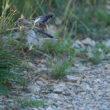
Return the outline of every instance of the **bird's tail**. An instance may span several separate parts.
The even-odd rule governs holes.
[[[40,21],[45,23],[46,22],[54,16],[53,14],[49,14],[40,18],[42,19]]]

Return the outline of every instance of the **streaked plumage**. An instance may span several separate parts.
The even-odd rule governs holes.
[[[52,38],[54,37],[50,35],[48,35],[44,30],[48,27],[46,26],[49,19],[53,17],[53,14],[49,14],[45,16],[38,17],[34,20],[27,20],[23,18],[19,18],[17,22],[16,22],[18,25],[19,26],[21,35],[26,36],[27,43],[29,46],[29,50],[31,50],[34,44],[35,45],[41,46],[42,45],[44,41],[49,40],[53,40]],[[51,38],[44,38],[40,35],[42,34],[47,35],[49,37]]]
[[[40,28],[45,30],[47,27],[47,23],[53,16],[53,14],[47,14],[49,15],[37,17],[34,22],[34,24]]]
[[[20,26],[25,26],[31,28],[34,24],[34,20],[31,20],[29,21],[23,18],[19,18],[16,23],[17,24]]]

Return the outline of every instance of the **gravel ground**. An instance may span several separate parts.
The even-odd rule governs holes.
[[[23,97],[29,97],[33,99],[40,99],[44,100],[45,106],[40,106],[38,107],[34,106],[34,107],[18,108],[18,110],[109,110],[110,108],[110,65],[108,64],[100,64],[98,65],[92,66],[90,67],[86,65],[88,69],[82,72],[68,75],[62,80],[58,80],[48,79],[48,77],[46,76],[42,76],[36,77],[36,79],[34,83],[33,84],[29,84],[27,88],[28,90],[28,92],[22,92],[18,94]],[[7,98],[7,100],[2,97],[0,97],[0,105],[1,109],[0,110],[8,110],[7,108],[3,109],[3,108],[7,102],[12,103],[13,106],[16,105],[12,98],[11,99]],[[10,110],[17,110],[16,106],[15,108],[14,108]],[[5,100],[5,103],[3,103],[4,101],[2,100]]]

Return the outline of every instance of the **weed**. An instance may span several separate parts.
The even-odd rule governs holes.
[[[20,49],[16,46],[21,44],[19,43],[21,42],[15,43],[14,44],[11,40],[12,38],[10,37],[9,39],[9,33],[6,33],[6,37],[4,34],[0,34],[0,84],[2,88],[2,90],[0,90],[0,94],[5,94],[3,93],[7,94],[6,93],[8,94],[12,86],[13,85],[17,84],[21,84],[21,82],[23,82],[22,84],[24,84],[24,78],[21,78],[19,72],[20,74],[21,66],[20,68],[21,64],[20,66],[21,60],[24,59],[20,57]],[[8,17],[2,16],[1,15],[0,22],[0,32],[6,31],[10,26],[13,26],[9,24],[11,23],[10,19],[13,17],[10,15],[6,16]]]
[[[17,102],[19,103],[19,107],[24,108],[30,106],[28,107],[39,106],[44,106],[44,101],[42,100],[34,100],[29,98],[26,98],[22,99],[18,99]]]
[[[67,39],[68,38],[65,39],[65,38],[56,42],[45,42],[43,47],[44,47],[45,52],[52,55],[61,55],[59,54],[66,55],[71,55],[69,54],[74,55],[75,48],[73,47],[72,46],[73,42]]]
[[[73,57],[67,58],[62,58],[62,57],[58,59],[54,59],[50,61],[50,65],[52,69],[51,74],[52,77],[55,78],[60,78],[66,75],[66,74],[70,74],[66,71],[69,67],[71,67],[73,63],[73,59],[75,59]]]

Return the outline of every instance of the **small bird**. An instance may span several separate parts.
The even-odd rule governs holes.
[[[44,30],[47,29],[47,22],[55,15],[51,14],[47,14],[49,15],[37,17],[34,22],[34,25],[38,27],[39,27],[39,28]]]
[[[18,24],[20,32],[22,36],[26,36],[25,38],[29,47],[29,50],[32,50],[32,48],[35,44],[35,46],[39,46],[41,47],[43,43],[44,42],[48,40],[53,40],[53,36],[52,36],[45,32],[45,31],[47,27],[47,23],[49,20],[49,19],[53,17],[53,14],[49,14],[45,16],[38,17],[34,20],[26,20],[26,19],[22,17],[17,20],[16,24]],[[45,35],[49,37],[50,38],[43,38],[44,36],[42,35]]]
[[[22,17],[23,18],[19,18],[15,23],[19,26],[20,30],[20,32],[22,35],[26,35],[28,33],[32,30],[35,30],[33,31],[41,33],[51,38],[53,38],[53,36],[48,34],[49,33],[45,32],[45,30],[41,28],[37,27],[39,26],[34,25],[34,20],[26,20],[26,19]],[[39,22],[40,18],[36,20],[39,20],[36,22]]]

